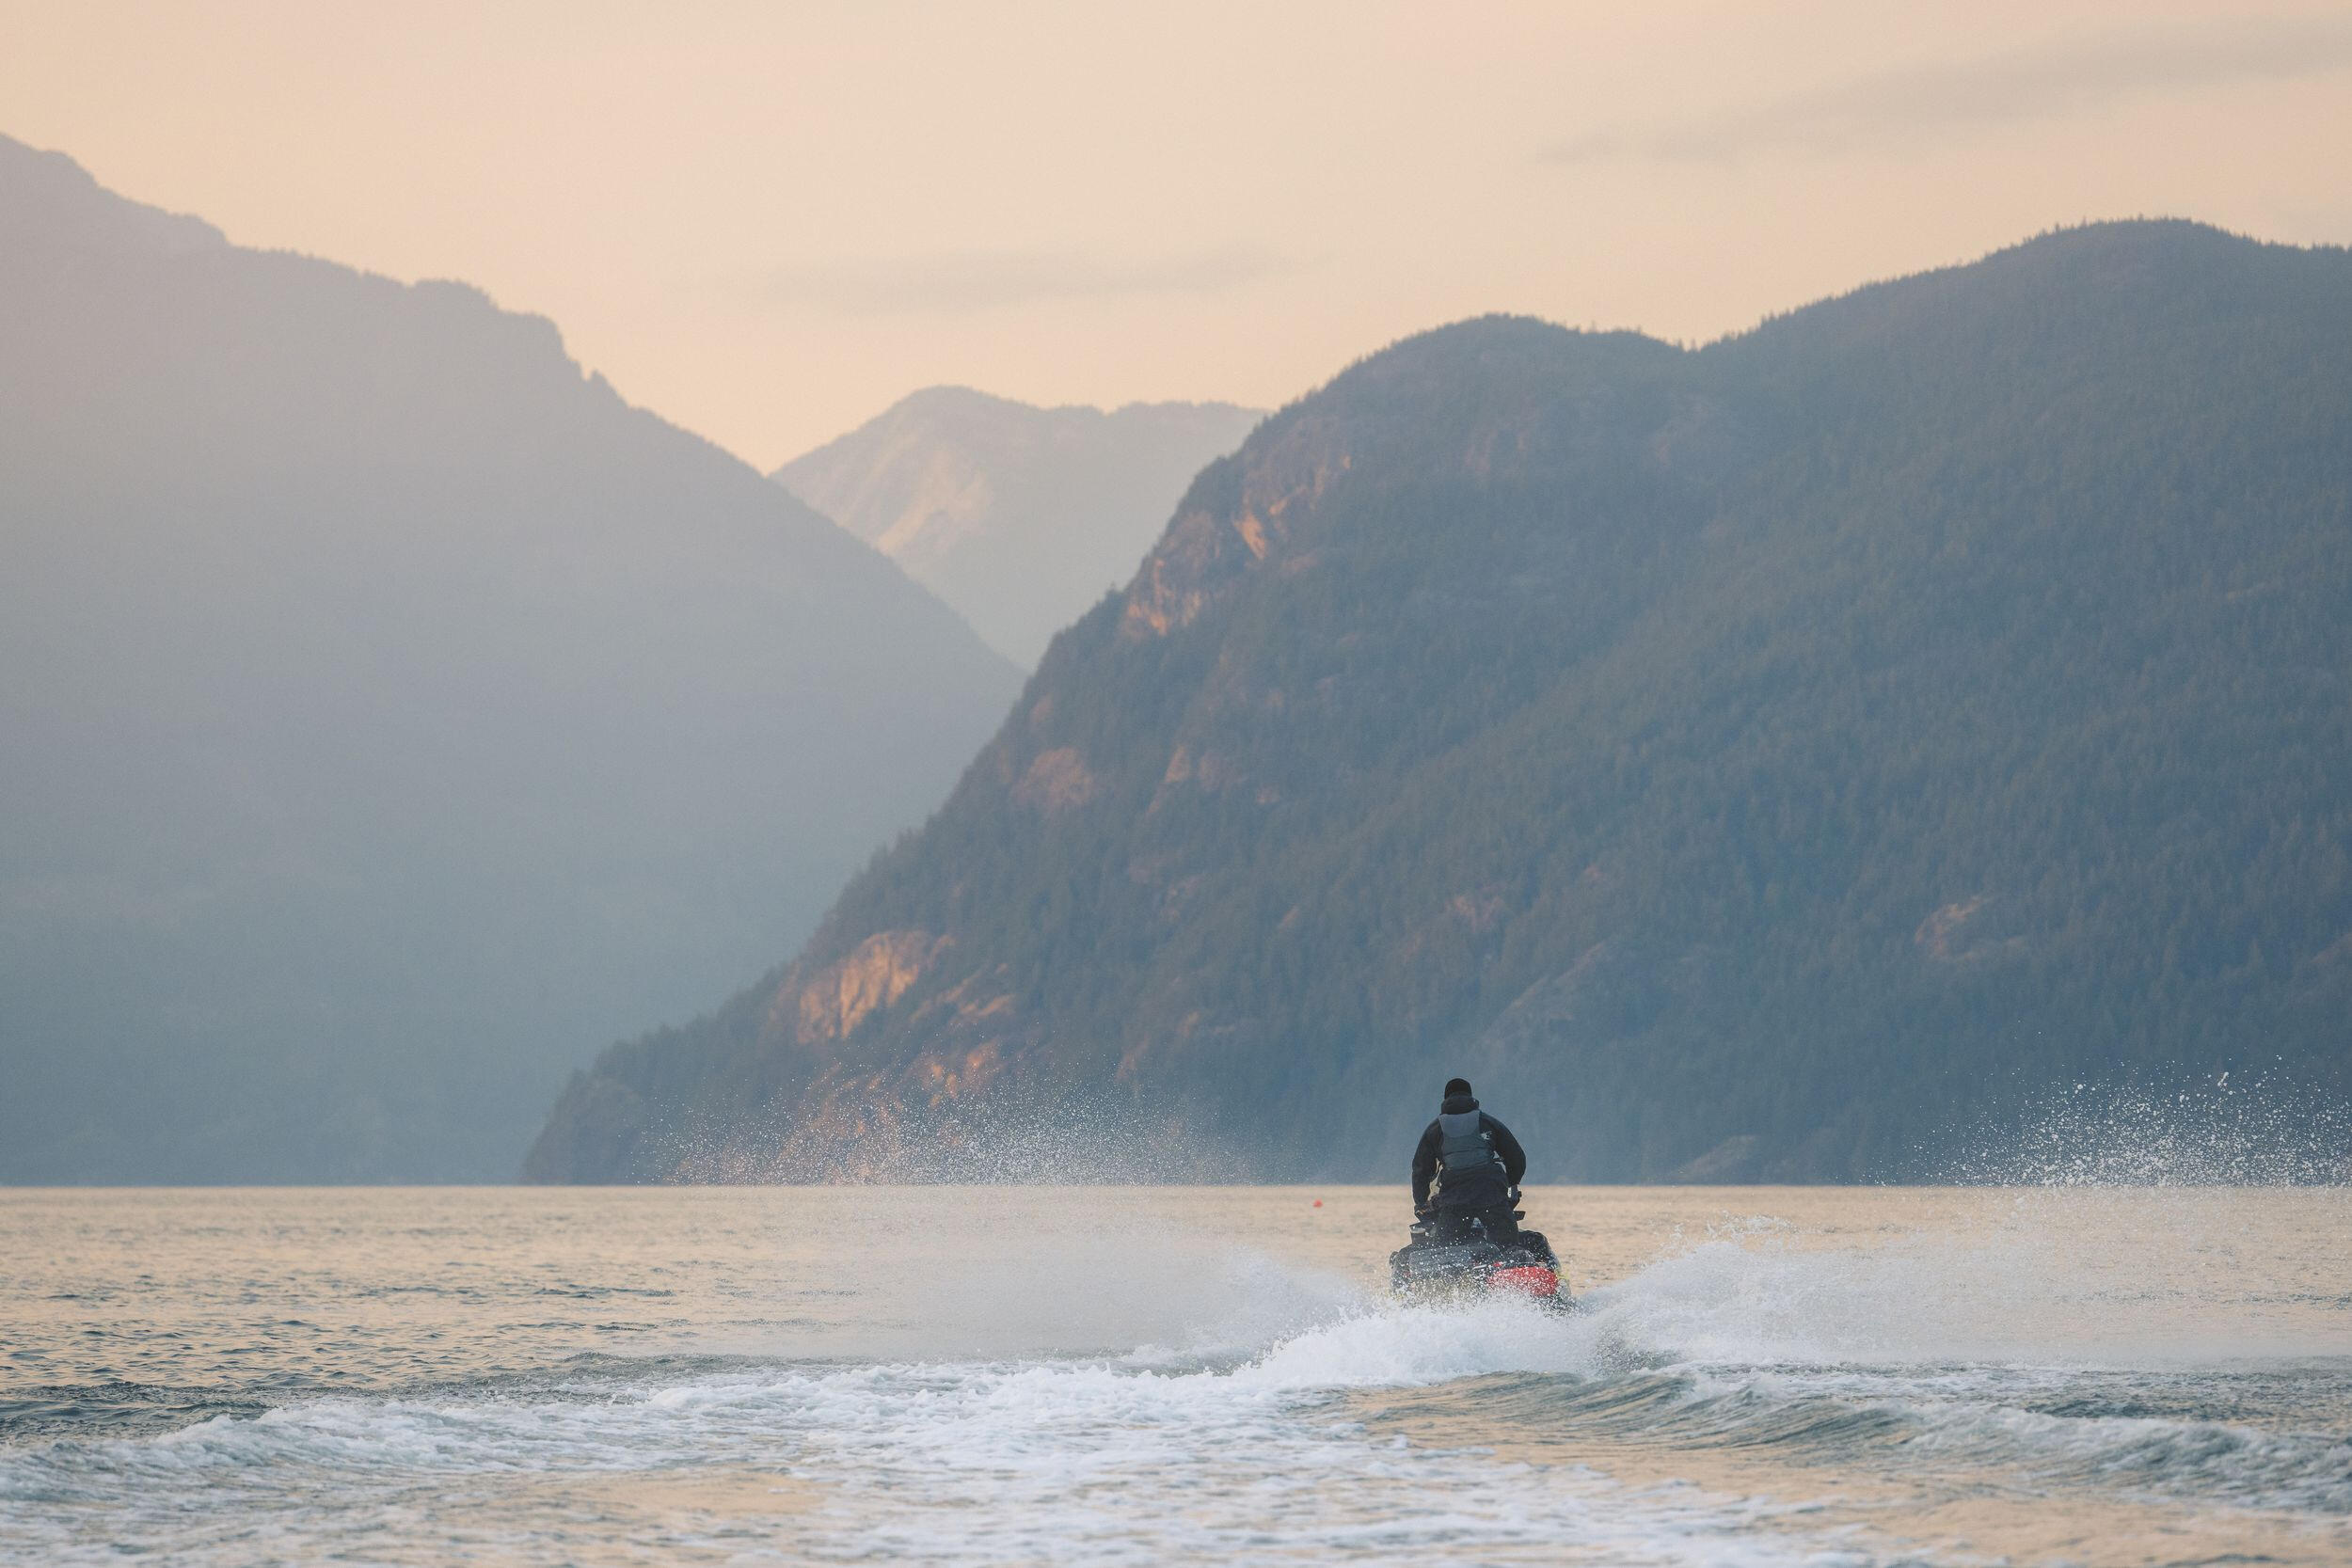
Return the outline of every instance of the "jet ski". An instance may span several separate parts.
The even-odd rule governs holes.
[[[1457,1303],[1487,1296],[1521,1296],[1552,1309],[1566,1310],[1572,1307],[1556,1254],[1542,1233],[1519,1227],[1509,1238],[1489,1238],[1481,1223],[1471,1221],[1470,1235],[1440,1243],[1435,1224],[1423,1221],[1411,1226],[1411,1241],[1391,1256],[1392,1293],[1412,1304]]]

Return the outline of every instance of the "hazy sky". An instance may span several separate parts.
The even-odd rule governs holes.
[[[70,153],[120,193],[211,219],[242,244],[303,250],[402,277],[461,277],[559,323],[574,354],[638,401],[768,467],[862,420],[914,387],[952,380],[1038,402],[1217,398],[1277,404],[1398,335],[1488,309],[1705,339],[1864,280],[1968,258],[2060,222],[2134,214],[2189,214],[2269,239],[2352,243],[2352,5],[2074,0],[1600,5],[1302,3],[833,4],[218,0],[0,0],[0,133]]]

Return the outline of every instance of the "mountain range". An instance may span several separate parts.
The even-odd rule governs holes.
[[[936,805],[1017,692],[1019,673],[890,562],[714,447],[633,406],[568,356],[555,328],[453,282],[401,283],[299,256],[239,248],[208,225],[116,198],[68,159],[0,138],[0,1181],[505,1180],[566,1069],[604,1042],[688,1013],[807,933],[851,870]]]
[[[944,387],[914,392],[863,426],[780,467],[772,477],[800,499],[879,548],[964,616],[997,651],[1025,669],[1033,667],[1052,636],[1131,577],[1192,476],[1208,462],[1233,450],[1263,414],[1226,404],[1133,404],[1108,412],[1086,406],[1037,407],[962,388]]]
[[[527,1166],[540,1180],[888,1179],[1136,1169],[1253,1178],[1397,1178],[1445,1077],[1464,1072],[1522,1137],[1534,1180],[1859,1180],[1938,1174],[1978,1128],[2087,1080],[2162,1086],[2249,1078],[2341,1098],[2352,1064],[2352,254],[2260,244],[2182,221],[2064,230],[1965,265],[1857,290],[1698,349],[1511,318],[1474,319],[1394,344],[1272,417],[1194,480],[1136,575],[1061,634],[941,813],[853,879],[808,944],[708,1016],[611,1050],[561,1097]]]

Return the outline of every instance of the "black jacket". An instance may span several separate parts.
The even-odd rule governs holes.
[[[1429,1192],[1436,1176],[1442,1138],[1438,1122],[1433,1119],[1421,1138],[1412,1161],[1413,1203],[1417,1212],[1429,1207]],[[1518,1187],[1526,1169],[1526,1155],[1516,1138],[1501,1121],[1481,1111],[1481,1126],[1490,1134],[1495,1148],[1503,1160],[1508,1185]],[[1472,1097],[1456,1096],[1446,1099],[1441,1105],[1442,1114],[1456,1114],[1478,1109],[1478,1101]]]

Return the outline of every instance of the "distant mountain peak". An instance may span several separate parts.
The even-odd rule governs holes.
[[[984,413],[1029,420],[1041,416],[1090,421],[1194,412],[1209,417],[1261,417],[1263,412],[1218,401],[1136,400],[1108,408],[1090,404],[1033,404],[961,384],[945,383],[912,390],[867,423],[907,417]]]
[[[1192,476],[1211,459],[1232,449],[1260,418],[1258,412],[1225,404],[1135,403],[1108,411],[1082,404],[1042,408],[961,386],[939,386],[910,393],[862,427],[777,469],[774,480],[885,553],[964,615],[994,647],[1019,663],[1034,664],[1052,635],[1128,578]]]

